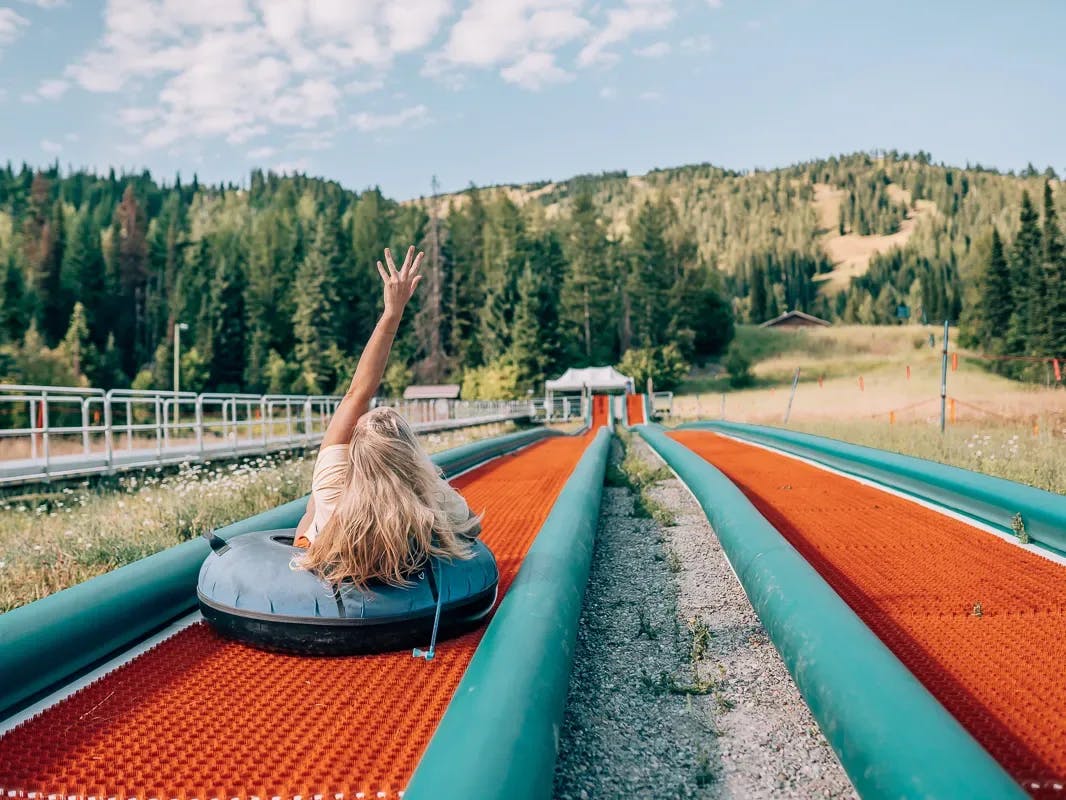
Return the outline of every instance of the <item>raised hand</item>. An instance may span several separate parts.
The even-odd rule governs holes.
[[[381,261],[377,261],[377,269],[384,283],[384,301],[386,314],[401,314],[423,277],[419,272],[424,255],[423,251],[415,254],[415,246],[410,246],[401,268],[397,269],[389,247],[384,250],[387,270]]]

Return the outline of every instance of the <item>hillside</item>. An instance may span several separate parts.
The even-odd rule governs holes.
[[[471,392],[523,395],[566,364],[618,363],[628,351],[649,352],[650,363],[702,362],[720,355],[732,336],[732,321],[758,323],[792,307],[847,323],[895,323],[899,304],[913,309],[912,321],[963,320],[970,339],[1009,355],[1065,351],[1066,302],[1054,268],[1062,260],[1056,214],[1066,203],[1057,178],[1028,170],[1024,176],[934,164],[926,154],[852,154],[748,174],[704,164],[657,170],[635,177],[621,172],[480,189],[400,203],[372,190],[356,193],[328,180],[253,171],[246,187],[159,183],[153,177],[0,167],[0,377],[32,383],[90,382],[102,386],[168,386],[171,329],[178,320],[190,324],[182,366],[186,386],[277,391],[330,391],[344,384],[380,303],[374,262],[383,247],[415,243],[429,251],[426,287],[404,326],[387,389],[397,391],[410,381],[467,380]],[[988,268],[995,228],[1011,263],[995,303],[1007,310],[1012,332],[979,285]]]

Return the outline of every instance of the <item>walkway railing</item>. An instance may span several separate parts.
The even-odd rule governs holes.
[[[0,384],[0,486],[170,464],[256,454],[317,445],[341,399],[335,396],[172,392],[124,389],[105,390],[89,388]],[[431,401],[398,401],[393,403],[417,431],[425,433],[531,417],[529,402],[509,402],[435,400]]]

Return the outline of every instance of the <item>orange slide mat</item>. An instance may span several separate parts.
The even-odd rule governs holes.
[[[686,431],[669,434],[724,472],[912,672],[1018,782],[1034,796],[1064,797],[1066,768],[1066,568],[979,529],[899,497],[790,458],[706,432]]]
[[[626,401],[627,424],[630,426],[645,424],[644,396],[641,394],[626,394]]]
[[[191,626],[0,738],[0,789],[104,800],[275,798],[395,797],[406,785],[481,639],[483,629],[441,644],[434,662],[413,659],[409,651],[368,657],[306,658],[269,654],[222,639],[203,623]],[[516,454],[500,457],[452,481],[475,511],[484,512],[483,539],[495,552],[500,568],[500,595],[506,592],[557,497],[591,439],[591,435],[543,440]],[[603,420],[603,404],[596,404],[597,419]]]

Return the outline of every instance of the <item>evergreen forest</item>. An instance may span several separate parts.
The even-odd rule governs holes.
[[[317,394],[343,391],[381,307],[376,262],[385,246],[401,251],[412,243],[426,251],[425,280],[403,323],[384,391],[394,396],[410,383],[462,382],[464,398],[522,397],[568,366],[615,364],[639,378],[654,374],[659,389],[679,383],[689,366],[721,358],[733,337],[735,323],[760,323],[794,308],[842,323],[901,324],[949,320],[960,327],[964,344],[998,359],[995,368],[1018,379],[1036,375],[1027,365],[1049,357],[1066,358],[1066,248],[1059,219],[1066,201],[1055,173],[1030,167],[1020,175],[934,164],[927,153],[878,152],[836,157],[769,171],[734,172],[705,164],[652,171],[642,176],[608,173],[526,185],[486,187],[400,202],[373,188],[357,193],[326,179],[253,171],[245,186],[158,181],[146,173],[103,176],[59,167],[0,167],[0,380],[17,383],[170,389],[174,326],[187,325],[181,341],[182,389]],[[874,253],[865,269],[845,283],[834,281],[827,241],[896,236],[909,225],[906,241]],[[823,198],[832,194],[839,207],[827,225]]]

